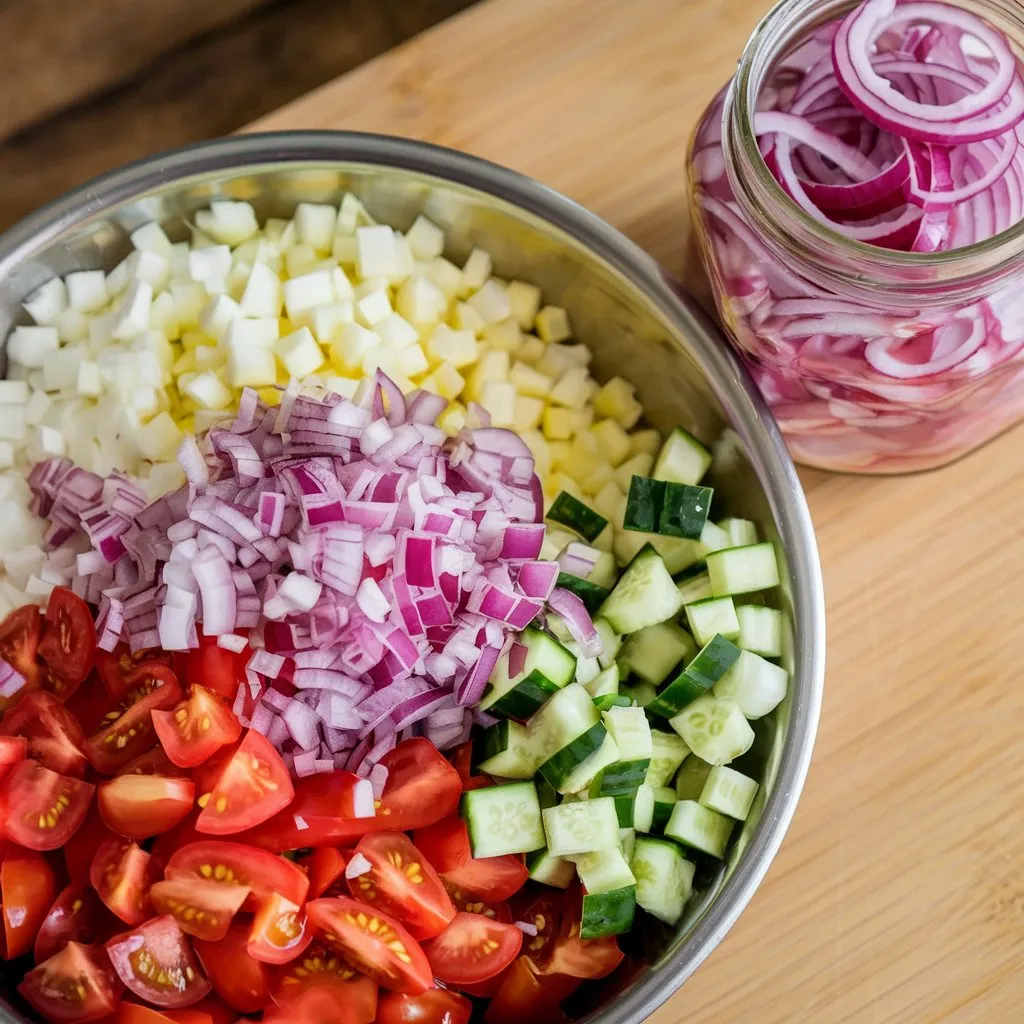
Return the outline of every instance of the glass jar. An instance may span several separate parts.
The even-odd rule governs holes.
[[[764,90],[781,84],[787,56],[857,5],[849,0],[784,0],[759,24],[742,57],[735,78],[714,100],[694,131],[688,162],[695,231],[720,317],[774,413],[797,462],[832,470],[869,473],[898,473],[939,467],[977,448],[1024,417],[1024,221],[985,241],[956,249],[927,253],[890,250],[854,241],[820,223],[787,196],[763,160],[751,121]],[[1018,0],[955,0],[957,6],[979,15],[1005,33],[1018,55],[1024,48],[1024,9]]]

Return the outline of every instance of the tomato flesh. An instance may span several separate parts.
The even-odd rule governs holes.
[[[157,882],[150,888],[149,897],[156,914],[173,916],[181,929],[189,935],[209,941],[217,941],[225,936],[235,914],[242,906],[249,895],[248,887],[221,883],[195,878],[175,878]]]
[[[157,1006],[166,1007],[188,1006],[203,998],[211,989],[211,984],[204,976],[187,938],[172,917],[160,916],[149,920],[134,930],[114,937],[105,946],[114,969],[124,985],[137,996]]]
[[[75,942],[69,942],[62,950],[27,973],[17,988],[22,996],[48,1020],[56,1022],[84,1022],[100,1019],[113,1011],[123,987],[110,967],[102,948],[88,946]]]
[[[81,824],[89,809],[95,787],[78,779],[61,775],[32,760],[25,760],[16,765],[4,781],[0,795],[6,810],[6,829],[8,837],[20,845],[32,850],[54,850],[62,846]]]
[[[389,990],[418,994],[433,986],[430,967],[420,946],[398,921],[358,901],[342,897],[329,897],[308,902],[306,909],[310,920],[328,947],[339,953],[357,969]]]
[[[624,958],[615,938],[611,937],[584,940],[579,937],[582,909],[582,895],[577,886],[564,893],[543,895],[524,912],[523,920],[534,925],[538,934],[525,940],[523,950],[535,972],[542,976],[562,976],[579,979],[596,979],[605,977],[617,968]]]
[[[100,772],[112,775],[136,758],[150,750],[157,743],[151,715],[152,711],[173,707],[180,700],[181,690],[174,673],[164,664],[153,660],[141,663],[128,680],[130,687],[122,701],[104,717],[102,724],[85,742],[84,750],[91,764]]]
[[[132,652],[127,644],[120,642],[113,652],[96,650],[96,670],[103,688],[112,702],[119,702],[124,699],[130,688],[128,680],[132,678],[140,664],[147,661],[159,661],[172,668],[172,656],[159,650],[148,649]]]
[[[518,956],[522,942],[522,933],[513,925],[501,923],[481,915],[459,912],[440,935],[424,943],[424,950],[434,976],[442,982],[455,985],[480,983],[504,970]]]
[[[48,911],[38,930],[34,945],[34,960],[40,964],[61,950],[70,941],[88,944],[107,938],[113,931],[114,920],[89,885],[72,883],[59,894]]]
[[[262,823],[292,802],[294,791],[288,770],[280,755],[264,736],[254,730],[249,730],[238,749],[224,767],[211,792],[200,797],[202,809],[196,824],[197,831],[217,835],[233,834]]]
[[[114,838],[103,843],[97,850],[90,869],[90,883],[108,909],[125,923],[133,926],[141,924],[150,915],[149,890],[159,876],[159,870],[151,855],[129,840]]]
[[[436,988],[416,996],[387,992],[382,994],[379,999],[376,1020],[377,1024],[468,1024],[472,1013],[472,1004],[465,998],[454,992]]]
[[[78,778],[84,777],[89,764],[82,750],[84,739],[82,728],[67,708],[51,695],[43,691],[35,691],[24,696],[6,711],[0,721],[0,732],[6,737],[22,737],[27,745],[27,757],[35,759],[52,771]]]
[[[169,759],[180,768],[191,768],[201,764],[220,748],[237,740],[241,732],[241,725],[237,718],[214,691],[193,683],[189,698],[171,711],[153,711],[152,718],[157,735]]]
[[[0,624],[0,657],[24,677],[28,686],[35,686],[40,672],[36,659],[43,628],[43,618],[40,608],[32,603],[14,610]]]
[[[216,993],[229,1006],[241,1013],[257,1013],[271,1003],[271,972],[268,966],[250,956],[247,949],[249,926],[247,922],[237,919],[231,923],[225,938],[215,942],[195,939],[194,947]]]
[[[45,618],[45,624],[37,653],[46,665],[42,685],[62,701],[67,700],[91,671],[94,663],[96,646],[96,636],[92,615],[86,602],[67,588],[57,587],[50,592]]]
[[[353,897],[400,920],[416,940],[430,938],[442,932],[455,915],[455,909],[437,873],[422,854],[402,832],[381,832],[365,836],[356,847],[355,853],[364,857],[370,863],[370,870],[348,880],[348,887]]]
[[[375,1020],[378,1001],[378,984],[370,978],[360,973],[341,957],[320,943],[313,943],[302,956],[278,971],[273,991],[273,999],[281,1008],[281,1012],[301,1009],[305,998],[311,993],[331,992],[336,996],[335,1004],[343,1008],[339,1020],[344,1024],[370,1024]],[[281,1017],[285,1020],[302,1019],[297,1017]]]
[[[104,822],[114,832],[125,837],[141,839],[167,831],[185,818],[194,806],[194,783],[188,778],[168,778],[152,775],[125,774],[99,784],[97,791],[97,803]]]
[[[33,948],[38,930],[46,918],[55,895],[55,884],[53,872],[46,860],[27,851],[17,852],[13,850],[5,854],[0,870],[0,892],[4,929],[4,957],[9,960],[17,958]]]
[[[290,962],[303,953],[312,941],[312,932],[300,907],[276,893],[262,903],[254,918],[248,942],[248,952],[256,959],[266,963],[279,964]]]

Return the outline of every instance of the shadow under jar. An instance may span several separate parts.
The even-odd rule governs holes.
[[[935,469],[979,447],[1024,417],[1024,129],[1016,123],[994,138],[965,145],[911,144],[865,119],[841,89],[815,89],[816,77],[830,69],[836,31],[856,5],[845,0],[784,0],[757,26],[732,81],[713,101],[694,131],[688,165],[697,239],[721,318],[777,419],[796,461],[835,471],[888,474]],[[892,28],[870,43],[873,62],[900,94],[938,105],[956,101],[968,92],[956,84],[996,77],[998,62],[981,39],[922,16]],[[780,113],[831,131],[880,172],[872,182],[864,170],[856,177],[794,136],[765,130]],[[980,17],[1011,46],[1015,90],[1024,91],[1018,64],[1024,48],[1024,9],[1017,0],[959,0],[953,9]],[[916,48],[914,58],[963,66],[944,78],[905,74],[905,48]],[[810,203],[798,203],[781,184],[784,163]],[[1015,93],[992,107],[1011,121]],[[938,4],[896,5],[933,13]],[[893,3],[873,0],[875,15]],[[937,40],[948,52],[930,50]],[[943,187],[955,201],[943,202]]]

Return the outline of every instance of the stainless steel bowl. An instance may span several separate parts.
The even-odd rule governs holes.
[[[298,201],[336,201],[345,189],[358,194],[377,217],[404,229],[422,211],[446,230],[455,260],[479,244],[493,253],[497,273],[538,283],[547,301],[568,307],[577,337],[595,350],[594,373],[600,378],[618,373],[635,383],[653,425],[665,430],[680,423],[705,440],[716,439],[711,475],[719,509],[757,519],[778,548],[785,568],[780,603],[789,624],[790,695],[776,713],[757,724],[757,740],[747,762],[765,778],[760,797],[725,866],[705,878],[681,925],[651,942],[651,966],[584,1020],[606,1024],[635,1024],[651,1014],[699,966],[735,921],[766,872],[790,822],[810,760],[822,692],[825,635],[822,584],[812,526],[801,487],[774,420],[716,329],[648,256],[606,223],[538,183],[482,160],[415,141],[354,133],[296,132],[233,137],[164,154],[101,177],[37,212],[0,238],[0,337],[22,318],[20,300],[49,277],[82,268],[110,267],[129,250],[128,234],[142,223],[158,218],[173,237],[186,238],[191,215],[217,197],[248,199],[262,216],[289,216]],[[0,1019],[7,1022],[26,1020],[7,1004],[1,1004]]]

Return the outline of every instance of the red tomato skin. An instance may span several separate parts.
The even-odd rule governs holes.
[[[457,747],[448,754],[453,766],[458,773],[463,787],[463,791],[469,791],[481,788],[487,788],[493,784],[486,775],[472,775],[472,754],[473,742],[469,741]]]
[[[246,682],[245,669],[250,653],[247,648],[239,653],[233,652],[219,646],[215,637],[199,636],[199,648],[190,650],[183,657],[183,677],[187,683],[200,685],[217,693],[228,701],[234,701],[239,684]]]
[[[86,946],[76,942],[69,942],[64,949],[29,972],[18,986],[18,990],[24,998],[48,1020],[62,1024],[77,1024],[104,1018],[113,1011],[123,987],[109,963],[101,947]],[[77,985],[73,991],[66,983],[69,978],[76,978]],[[83,987],[87,991],[84,1005],[77,994]]]
[[[289,1010],[297,1015],[310,1005],[304,998],[307,994],[325,992],[334,993],[335,1013],[339,1004],[345,1010],[340,1018],[341,1024],[369,1024],[375,1020],[378,1001],[378,984],[370,978],[358,972],[341,957],[317,941],[300,958],[276,970],[272,994],[278,1008],[274,1019],[292,1022],[294,1018],[285,1015]],[[330,1024],[338,1024],[338,1018],[333,1018]]]
[[[1,798],[6,811],[6,832],[10,839],[27,848],[41,851],[58,849],[72,836],[84,819],[89,809],[95,787],[78,779],[61,775],[48,769],[34,760],[29,759],[19,763],[8,775],[0,789]],[[45,821],[43,826],[38,825],[41,818]]]
[[[441,935],[424,942],[423,948],[435,978],[442,982],[458,986],[478,984],[504,971],[518,956],[522,943],[522,934],[514,925],[504,924],[482,916],[459,912]]]
[[[271,972],[269,966],[249,956],[247,949],[249,923],[237,918],[231,925],[225,938],[214,943],[196,939],[194,947],[216,993],[224,1003],[241,1013],[258,1013],[271,1003]]]
[[[34,759],[53,771],[76,778],[83,778],[88,768],[88,762],[83,751],[85,737],[81,727],[70,711],[52,695],[44,691],[37,691],[27,694],[5,712],[0,722],[0,733],[7,737],[22,737],[27,744],[26,757]]]
[[[85,601],[66,588],[57,586],[50,593],[45,618],[45,623],[37,654],[47,666],[43,676],[43,686],[62,701],[66,701],[91,671],[95,660],[96,636],[91,612]]]
[[[152,714],[152,721],[159,740],[169,759],[180,768],[193,768],[203,763],[220,748],[237,740],[241,733],[241,723],[215,692],[193,683],[189,699],[170,711],[155,710]]]
[[[7,662],[26,679],[26,684],[21,693],[38,686],[39,668],[36,658],[43,627],[43,619],[41,610],[37,605],[29,604],[16,609],[0,622],[0,657]]]
[[[65,843],[62,850],[69,877],[73,883],[89,885],[91,867],[97,851],[104,843],[116,837],[104,823],[95,802],[90,808],[83,822],[75,832]]]
[[[90,883],[108,909],[124,923],[134,927],[142,924],[152,914],[148,896],[149,890],[159,876],[159,869],[152,856],[132,841],[116,837],[102,844],[96,852],[90,870]]]
[[[24,737],[14,736],[0,736],[0,784],[16,765],[26,758],[28,745],[27,741]]]
[[[55,897],[55,882],[53,872],[43,857],[26,852],[22,854],[12,851],[5,855],[0,870],[0,889],[4,928],[4,959],[15,959],[32,949],[39,929],[48,913]]]
[[[190,779],[126,774],[101,783],[97,786],[97,805],[105,824],[115,833],[132,839],[143,839],[166,831],[181,822],[192,811],[194,799],[194,784]]]
[[[73,941],[88,945],[108,938],[123,926],[104,906],[88,884],[77,884],[73,882],[60,892],[39,928],[34,945],[34,958],[37,964],[45,961],[62,949],[67,942]]]
[[[525,957],[519,957],[511,966],[499,990],[485,1011],[484,1018],[485,1024],[562,1024],[567,1020],[556,997],[544,989]]]
[[[380,994],[376,1019],[376,1024],[469,1024],[472,1008],[470,1001],[457,993],[440,989],[431,989],[421,995],[411,996],[390,992]],[[531,1024],[525,1020],[522,1024]]]
[[[524,954],[529,959],[531,968],[543,980],[546,976],[582,979],[599,979],[611,974],[624,959],[614,936],[585,940],[579,938],[582,909],[582,892],[575,886],[563,893],[547,893],[538,899],[524,912],[523,919],[536,925],[539,933],[524,943]]]
[[[348,859],[343,853],[331,847],[319,847],[297,862],[298,866],[305,871],[309,880],[308,899],[314,899],[328,892],[336,883],[345,884],[344,874]]]

